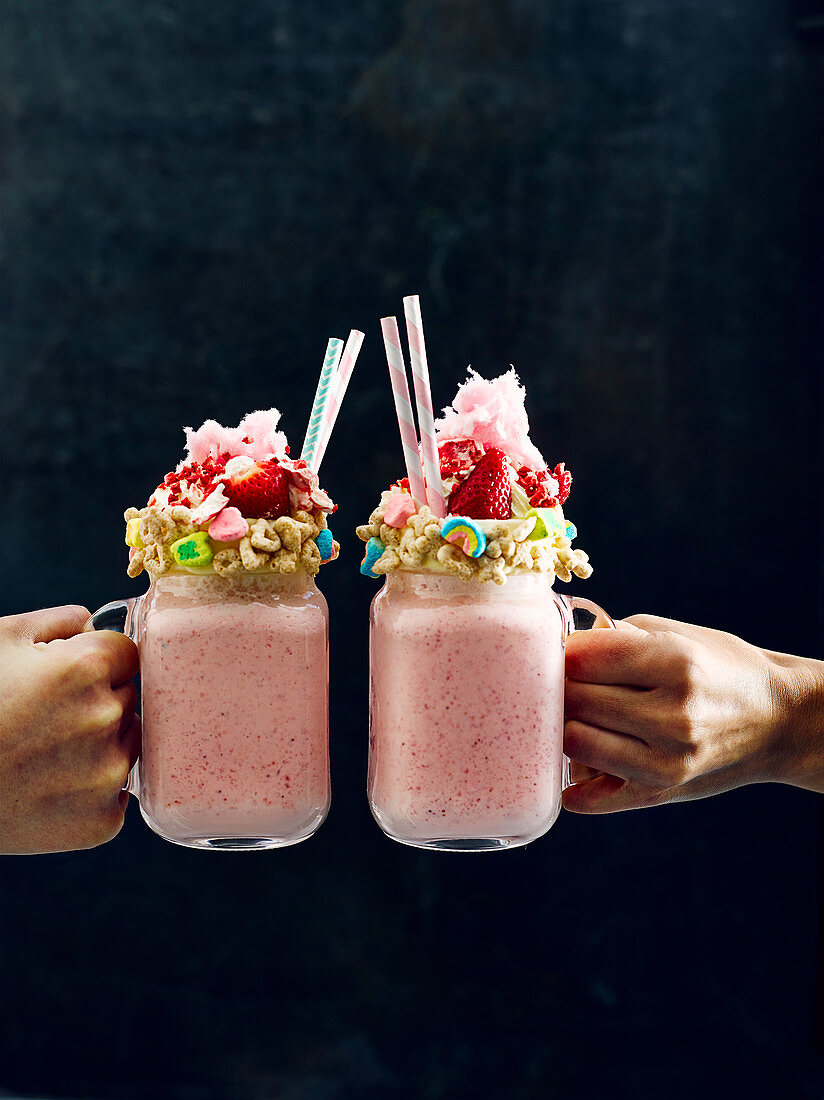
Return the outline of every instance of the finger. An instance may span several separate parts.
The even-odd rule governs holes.
[[[122,716],[118,733],[118,737],[122,736],[134,716],[137,702],[137,690],[133,681],[129,680],[111,690],[122,709]]]
[[[141,722],[139,716],[134,714],[122,735],[121,740],[124,749],[128,752],[129,766],[129,772],[133,768],[139,756],[141,745]]]
[[[608,685],[587,683],[567,678],[565,685],[564,710],[566,719],[574,719],[595,727],[631,735],[650,744],[662,722],[660,707],[650,706],[653,693],[650,689],[642,689],[620,685]]]
[[[66,807],[67,831],[74,834],[70,843],[65,846],[67,850],[85,849],[99,846],[113,839],[123,827],[125,810],[128,804],[128,794],[118,789],[102,799],[100,790],[86,792],[85,799],[82,794],[76,794],[71,805]]]
[[[571,812],[585,814],[603,814],[650,807],[662,804],[669,800],[666,792],[647,787],[607,774],[603,774],[587,782],[567,787],[564,791],[562,797],[564,808]]]
[[[129,799],[130,792],[128,789],[131,772],[139,757],[141,745],[141,724],[139,716],[135,714],[131,719],[121,738],[121,747],[128,753],[128,769],[123,785],[124,789],[118,794],[118,803],[121,813],[125,814]]]
[[[717,635],[718,632],[706,627],[653,615],[641,614],[636,614],[623,619],[624,623],[647,631],[652,634],[665,634],[675,635],[697,641],[705,641],[708,635]]]
[[[568,678],[584,682],[626,685],[638,687],[653,687],[661,678],[655,670],[655,659],[658,649],[652,634],[632,624],[623,622],[618,629],[578,631],[572,634],[566,642],[566,674]]]
[[[671,629],[678,626],[686,625],[662,616],[647,614],[633,614],[624,618],[621,622],[626,625],[633,626],[651,633],[658,632]]]
[[[136,715],[132,715],[128,723],[109,746],[104,757],[98,757],[98,761],[105,761],[103,777],[111,798],[116,799],[122,789],[128,786],[130,773],[139,755],[140,745],[140,720]]]
[[[688,628],[671,620],[658,620],[651,616],[634,616],[635,620],[646,623],[650,629],[645,629],[625,619],[620,628],[613,630],[591,630],[572,634],[566,644],[566,674],[568,678],[583,682],[620,685],[628,687],[647,688],[676,684],[682,681],[695,656],[698,628]]]
[[[579,721],[571,720],[564,723],[564,752],[573,760],[595,770],[625,779],[634,778],[639,779],[649,775],[650,763],[650,753],[648,747],[641,741],[631,736],[593,727]]]
[[[136,645],[124,635],[107,630],[96,632],[87,632],[72,638],[69,643],[74,649],[85,649],[98,652],[105,658],[109,681],[112,686],[120,685],[131,679],[138,671],[138,653]]]
[[[653,785],[635,780],[623,780],[613,776],[596,774],[587,777],[585,766],[579,765],[580,780],[575,780],[576,785],[567,787],[563,793],[563,806],[572,812],[583,813],[608,813],[657,806],[671,803],[696,800],[721,794],[741,785],[741,777],[735,767],[722,768],[699,776],[689,782],[673,786]],[[571,775],[575,777],[575,770],[571,766]]]
[[[46,608],[8,617],[4,621],[15,638],[32,644],[40,642],[46,643],[53,640],[70,638],[80,633],[90,614],[86,608],[78,605],[65,605],[65,606]]]

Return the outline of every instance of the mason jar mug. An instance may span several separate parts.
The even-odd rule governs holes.
[[[504,585],[472,582],[436,572],[398,571],[388,574],[372,605],[370,629],[370,727],[368,792],[371,810],[382,830],[394,840],[417,847],[459,851],[495,850],[527,844],[547,831],[558,817],[567,766],[563,750],[564,650],[567,634],[586,625],[612,626],[611,618],[590,600],[557,596],[546,573],[511,574]]]
[[[294,844],[312,835],[326,816],[330,799],[328,740],[328,615],[326,601],[310,575],[299,571],[291,574],[244,574],[240,576],[167,574],[153,581],[143,597],[108,604],[93,616],[88,628],[121,630],[137,643],[140,659],[142,741],[139,759],[130,779],[129,790],[138,797],[143,818],[158,835],[180,845],[219,850],[255,850]]]

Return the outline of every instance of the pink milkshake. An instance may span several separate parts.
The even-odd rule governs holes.
[[[238,578],[170,576],[159,579],[145,613],[139,641],[141,657],[143,738],[141,758],[141,814],[156,832],[179,843],[208,847],[249,848],[298,842],[313,833],[327,813],[330,797],[327,740],[327,616],[325,600],[309,576],[297,573],[280,576],[250,575]]]
[[[495,848],[527,843],[548,830],[559,812],[562,777],[563,623],[546,575],[512,577],[505,586],[474,586],[448,575],[398,572],[387,578],[387,585],[374,601],[370,656],[373,686],[369,790],[373,813],[383,829],[396,840],[436,847]]]
[[[494,850],[525,844],[546,832],[559,814],[564,771],[563,742],[564,643],[572,620],[572,603],[552,592],[553,579],[587,578],[592,571],[587,555],[571,545],[577,531],[562,513],[573,480],[562,462],[550,468],[530,440],[523,389],[513,371],[489,382],[472,373],[434,429],[446,516],[435,513],[428,479],[429,504],[412,496],[413,473],[391,486],[358,535],[367,545],[361,573],[386,580],[373,602],[370,639],[371,693],[369,797],[374,816],[387,836],[409,845],[449,850]]]
[[[157,487],[144,508],[126,511],[131,577],[146,570],[153,581],[146,595],[131,603],[128,626],[140,650],[143,736],[140,761],[131,788],[138,794],[144,819],[164,838],[186,846],[225,849],[260,849],[296,843],[312,834],[325,817],[329,803],[328,720],[328,616],[325,600],[313,581],[322,562],[336,558],[338,549],[325,521],[334,506],[305,461],[291,461],[276,410],[249,414],[235,429],[208,422],[195,432],[187,428],[187,455]]]

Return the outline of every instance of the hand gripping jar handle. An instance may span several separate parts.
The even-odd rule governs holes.
[[[615,628],[615,623],[611,616],[596,603],[584,597],[566,597],[556,593],[556,598],[564,618],[566,637],[579,630]],[[563,789],[571,785],[570,768],[570,758],[564,754],[564,768]]]
[[[83,631],[109,630],[123,634],[134,641],[137,630],[137,612],[142,601],[142,597],[113,601],[108,603],[93,613],[84,625]],[[139,757],[130,773],[123,789],[138,797],[140,788]]]

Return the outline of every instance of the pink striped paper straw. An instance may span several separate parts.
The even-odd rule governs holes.
[[[418,417],[426,478],[427,504],[436,517],[443,518],[446,514],[446,504],[443,493],[439,459],[435,438],[434,419],[428,368],[423,331],[419,297],[415,295],[403,298]]]
[[[314,469],[318,471],[330,439],[344,395],[350,379],[364,339],[364,333],[353,329],[349,334],[332,383],[332,389],[325,412],[323,429],[318,444]]]
[[[422,471],[417,436],[409,394],[406,372],[396,317],[381,318],[381,325],[392,390],[399,427],[407,474],[410,484],[410,493],[417,504],[426,503],[426,491]]]

